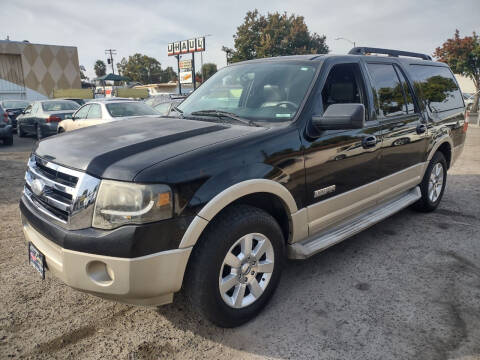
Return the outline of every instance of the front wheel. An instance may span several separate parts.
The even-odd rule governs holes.
[[[285,248],[283,234],[276,220],[263,210],[248,205],[239,205],[227,208],[224,212],[214,219],[193,250],[185,281],[185,292],[191,304],[201,312],[204,316],[217,325],[224,327],[233,327],[241,325],[256,316],[268,302],[277,286],[279,281],[285,255]]]
[[[438,206],[443,196],[447,178],[447,164],[444,155],[438,151],[430,161],[421,184],[420,183],[421,194],[421,198],[413,205],[414,209],[424,212],[430,212],[435,210]]]
[[[10,146],[13,145],[13,137],[10,137],[3,140],[4,145]]]

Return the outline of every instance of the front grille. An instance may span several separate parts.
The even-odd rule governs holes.
[[[91,226],[93,211],[93,207],[98,189],[100,184],[100,180],[80,171],[70,169],[45,160],[33,154],[28,163],[28,168],[25,177],[26,182],[24,190],[24,196],[37,212],[47,217],[63,227],[70,229],[79,229]]]

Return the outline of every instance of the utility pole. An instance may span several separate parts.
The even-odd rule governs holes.
[[[105,54],[109,55],[110,56],[107,60],[108,63],[111,64],[112,69],[112,73],[115,74],[114,68],[113,55],[115,55],[117,54],[115,49],[107,49],[106,51],[105,49]]]

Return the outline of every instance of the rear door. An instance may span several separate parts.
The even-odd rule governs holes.
[[[306,137],[304,141],[305,151],[306,185],[306,193],[309,233],[313,234],[354,215],[375,204],[376,186],[375,182],[378,178],[378,159],[380,148],[381,128],[379,122],[370,117],[371,101],[366,89],[364,79],[364,72],[358,59],[343,61],[336,59],[324,64],[324,75],[320,80],[320,89],[314,100],[315,115],[321,115],[331,104],[346,103],[361,103],[365,105],[367,117],[366,125],[363,129],[341,130],[326,130]]]
[[[419,106],[415,103],[411,85],[407,82],[404,73],[397,63],[377,62],[371,61],[366,64],[370,78],[377,116],[382,126],[382,145],[381,158],[379,166],[380,185],[379,190],[385,192],[386,197],[395,195],[419,183],[423,173],[423,158],[428,146],[427,139],[427,125],[420,111]]]

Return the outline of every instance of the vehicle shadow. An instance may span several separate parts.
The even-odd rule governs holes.
[[[473,259],[468,260],[472,251],[480,255],[480,246],[477,235],[480,228],[479,205],[466,198],[462,208],[462,184],[476,187],[480,186],[480,175],[451,175],[451,184],[439,209],[435,213],[424,214],[406,209],[369,229],[305,261],[290,261],[286,264],[279,287],[270,302],[259,316],[243,326],[232,329],[221,329],[209,323],[191,310],[183,294],[177,295],[174,303],[157,311],[181,331],[189,331],[208,340],[245,353],[272,358],[413,358],[438,359],[456,351],[463,355],[480,355],[480,345],[477,341],[473,347],[462,348],[463,342],[480,337],[480,330],[471,330],[480,319],[480,267],[471,266]],[[476,279],[475,287],[465,282],[472,277]],[[474,298],[472,291],[479,297]]]

